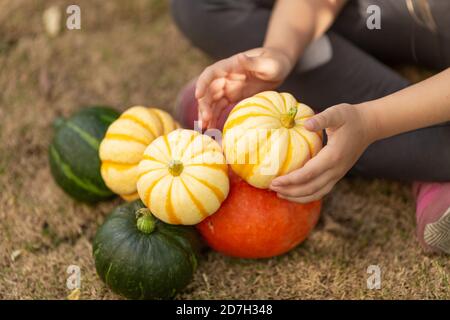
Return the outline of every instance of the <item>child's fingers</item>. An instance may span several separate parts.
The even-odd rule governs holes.
[[[221,97],[222,99],[225,93],[224,90],[219,90],[221,91],[218,91],[214,94],[213,99],[215,101],[217,101],[221,99]]]
[[[198,120],[197,124],[199,126],[195,128],[204,129],[206,126],[203,121],[202,118],[200,109],[198,109],[198,113],[197,120],[198,118],[197,122]]]
[[[272,190],[284,196],[289,197],[304,197],[308,196],[313,195],[318,192],[322,189],[328,184],[335,179],[335,174],[333,170],[330,169],[325,172],[307,183],[300,185],[289,185],[277,187],[273,187]]]
[[[303,184],[310,181],[318,176],[323,172],[327,170],[331,167],[331,158],[329,154],[329,150],[326,145],[317,155],[306,163],[305,166],[292,172],[288,174],[274,179],[271,184],[271,187],[275,187],[287,185],[298,184]]]
[[[235,81],[245,81],[247,79],[247,75],[244,73],[231,73],[227,76],[228,80]]]
[[[313,194],[308,196],[298,197],[294,197],[284,196],[281,194],[277,194],[278,197],[292,202],[296,202],[298,203],[305,204],[322,199],[322,198],[330,192],[333,188],[335,184],[334,180],[324,187],[319,191]]]
[[[212,98],[208,95],[203,98],[199,99],[199,119],[201,122],[203,128],[215,128],[217,125],[217,121],[219,117],[222,110],[229,104],[227,99],[223,97],[217,101],[210,99]]]
[[[199,118],[202,122],[202,126],[209,128],[215,125],[216,112],[217,106],[219,101],[224,98],[224,94],[225,78],[217,78],[211,82],[210,86],[207,88],[206,92],[203,97],[199,99],[199,108],[200,114]]]
[[[215,103],[213,108],[212,109],[212,117],[210,123],[208,124],[208,128],[217,128],[218,124],[218,121],[222,112],[227,106],[229,104],[227,99],[223,98],[220,99],[220,100]]]
[[[211,96],[213,101],[217,101],[221,99],[224,95],[224,89],[226,81],[225,78],[218,78],[214,80],[213,80],[207,90],[207,94]]]
[[[237,80],[236,81],[232,80],[228,80],[226,88],[225,95],[229,100],[231,102],[236,102],[244,98],[245,98],[244,93],[243,91],[245,86],[245,82]]]
[[[342,125],[345,121],[339,109],[336,105],[335,107],[331,107],[305,121],[304,125],[307,130],[315,132],[323,130],[329,128],[338,127]]]
[[[202,98],[198,100],[199,120],[202,121],[202,127],[203,127],[207,126],[212,116],[211,106],[212,102],[210,96],[207,95]]]
[[[202,98],[206,93],[212,81],[217,78],[225,78],[227,73],[226,70],[227,63],[224,59],[210,66],[204,69],[204,70],[199,77],[196,84],[196,88],[195,95],[197,99]]]
[[[226,83],[226,79],[223,77],[219,77],[221,78],[217,78],[212,81],[207,89],[208,93],[214,95],[215,92],[220,91],[224,89]]]

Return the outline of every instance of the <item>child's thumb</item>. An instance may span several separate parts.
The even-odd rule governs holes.
[[[343,120],[339,111],[333,108],[330,108],[310,118],[304,122],[304,127],[308,130],[314,132],[321,131],[326,129],[340,126],[342,124]]]

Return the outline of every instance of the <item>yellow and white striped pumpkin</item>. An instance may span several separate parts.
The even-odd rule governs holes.
[[[100,145],[99,154],[101,161],[101,174],[106,185],[114,192],[118,194],[127,201],[131,201],[139,198],[137,191],[136,185],[138,177],[138,164],[142,159],[145,149],[153,140],[162,135],[170,132],[179,127],[179,126],[168,113],[156,108],[149,108],[141,106],[134,106],[125,111],[119,118],[110,125],[103,140]]]
[[[137,187],[140,198],[156,217],[167,223],[189,225],[197,224],[210,215],[217,211],[229,193],[229,182],[226,161],[219,144],[210,137],[192,130],[178,129],[153,141],[145,151],[143,159],[139,165],[139,176]]]
[[[303,122],[314,114],[313,110],[306,105],[299,103],[290,93],[280,93],[273,91],[267,91],[243,100],[233,108],[224,126],[223,135],[223,146],[226,158],[234,172],[250,184],[259,188],[268,188],[275,177],[283,175],[301,167],[310,159],[318,153],[322,147],[322,132],[311,132],[304,128]]]

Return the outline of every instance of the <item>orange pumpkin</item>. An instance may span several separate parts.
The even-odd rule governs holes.
[[[217,212],[196,226],[210,247],[217,251],[229,256],[244,258],[266,258],[280,255],[289,251],[304,241],[317,222],[320,214],[321,202],[317,201],[307,204],[300,204],[281,199],[272,191],[253,187],[231,172],[230,173],[231,188],[228,197]]]

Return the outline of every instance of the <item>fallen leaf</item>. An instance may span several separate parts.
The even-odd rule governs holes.
[[[48,35],[52,37],[55,37],[59,34],[61,30],[61,11],[59,7],[57,6],[51,6],[44,11],[43,16],[43,20],[44,28]]]
[[[22,254],[22,250],[18,249],[19,250],[15,250],[11,253],[10,257],[13,262],[17,260],[20,256]]]
[[[77,288],[73,290],[67,297],[68,300],[79,300],[80,298],[80,290],[81,289]]]

